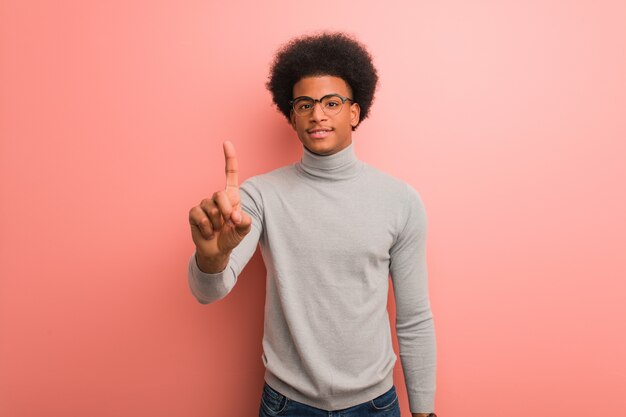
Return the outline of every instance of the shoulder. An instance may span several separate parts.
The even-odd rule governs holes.
[[[266,173],[258,174],[248,178],[240,184],[240,189],[249,190],[255,190],[262,191],[267,188],[273,188],[280,185],[280,184],[288,181],[294,174],[294,164],[290,164],[275,169]]]
[[[244,201],[248,199],[252,200],[258,205],[262,205],[263,197],[268,197],[278,192],[284,191],[286,186],[293,183],[293,178],[295,174],[294,164],[280,167],[266,173],[258,174],[248,178],[240,184],[240,195]]]
[[[382,192],[395,199],[405,202],[424,206],[419,192],[410,184],[404,180],[396,177],[369,164],[365,163],[365,167],[364,172],[366,181],[373,186],[378,189],[378,192]]]
[[[377,195],[377,198],[385,201],[387,205],[395,207],[394,213],[397,229],[399,233],[413,229],[425,230],[427,226],[427,219],[425,205],[421,195],[415,187],[406,181],[401,179],[368,164],[366,164],[366,181],[371,184]]]

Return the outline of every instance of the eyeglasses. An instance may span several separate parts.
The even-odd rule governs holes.
[[[290,104],[297,115],[302,116],[308,115],[313,112],[314,107],[317,102],[321,103],[322,110],[326,115],[331,116],[338,114],[341,110],[345,102],[348,101],[354,103],[353,99],[336,94],[329,94],[317,100],[307,96],[301,96],[289,101]]]

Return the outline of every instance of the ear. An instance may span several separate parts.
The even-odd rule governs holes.
[[[358,103],[354,103],[350,105],[350,115],[351,119],[350,123],[353,128],[359,123],[360,117],[360,107]]]

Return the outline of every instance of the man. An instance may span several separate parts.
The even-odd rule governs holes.
[[[277,51],[267,85],[279,110],[286,116],[304,147],[301,161],[248,179],[239,186],[237,160],[233,144],[225,141],[226,187],[190,210],[189,219],[196,250],[189,262],[189,286],[200,303],[210,303],[227,296],[259,243],[267,271],[266,300],[262,359],[266,369],[259,416],[340,416],[401,416],[393,379],[394,355],[386,306],[389,274],[393,281],[397,315],[396,328],[412,416],[429,416],[434,407],[436,356],[434,325],[429,301],[425,252],[427,219],[420,195],[410,186],[357,159],[352,143],[352,132],[368,114],[378,78],[368,51],[352,37],[341,33],[324,33],[295,39]]]

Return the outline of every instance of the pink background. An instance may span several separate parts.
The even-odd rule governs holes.
[[[0,415],[8,417],[51,416],[252,416],[257,414],[263,374],[261,347],[265,268],[257,252],[228,298],[207,307],[195,302],[186,283],[186,266],[193,249],[187,218],[189,209],[224,184],[221,141],[232,140],[238,151],[242,179],[298,160],[302,151],[297,137],[273,106],[264,85],[273,51],[291,37],[321,29],[346,30],[368,45],[382,78],[371,115],[353,135],[359,158],[412,184],[423,196],[429,219],[428,257],[431,298],[438,340],[437,413],[444,416],[626,415],[626,279],[626,167],[626,5],[620,1],[340,2],[248,2],[246,6],[220,1],[3,1],[0,11]],[[394,373],[404,416],[410,414],[399,360]],[[395,320],[392,293],[389,314]]]

